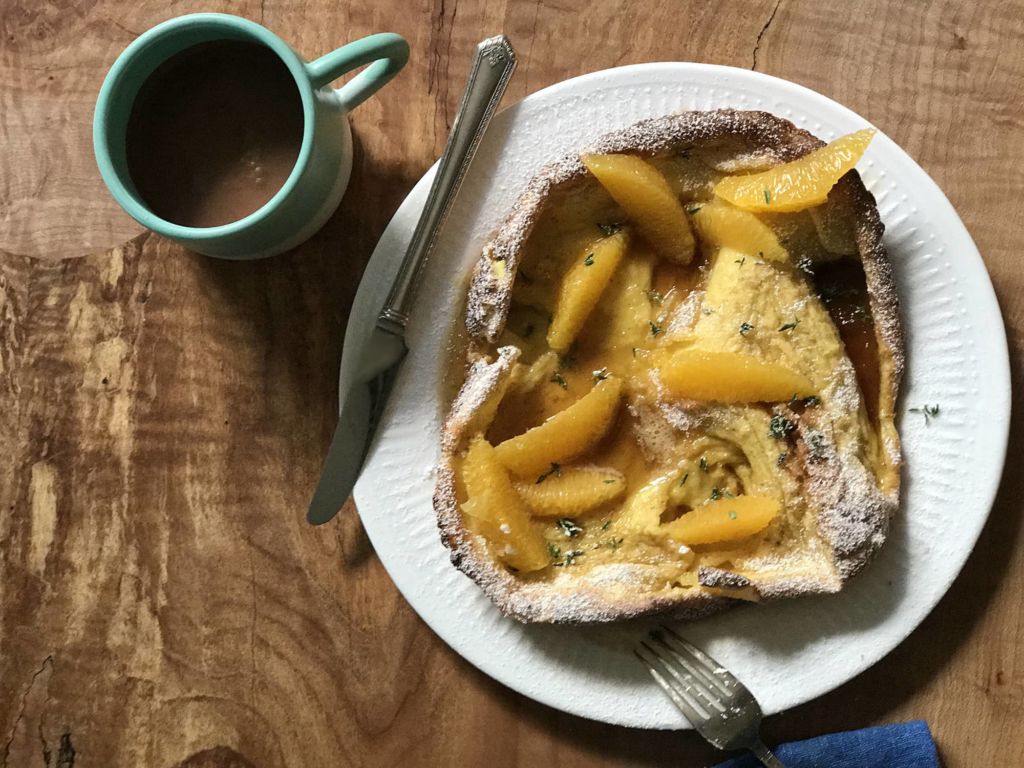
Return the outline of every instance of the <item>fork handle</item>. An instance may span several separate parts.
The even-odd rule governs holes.
[[[766,768],[785,768],[784,764],[759,740],[750,747],[750,751],[755,755]]]

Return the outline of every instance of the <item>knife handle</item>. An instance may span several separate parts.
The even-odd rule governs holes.
[[[485,40],[478,45],[463,97],[424,207],[391,289],[378,318],[378,327],[400,335],[406,326],[414,292],[425,260],[449,211],[466,171],[472,160],[481,139],[502,97],[516,65],[516,56],[512,45],[503,34]]]

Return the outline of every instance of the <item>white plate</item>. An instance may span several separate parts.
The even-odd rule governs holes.
[[[530,177],[545,164],[611,130],[677,110],[731,107],[771,111],[827,140],[865,126],[867,121],[827,98],[795,84],[743,70],[698,64],[662,63],[612,69],[571,80],[536,93],[495,117],[425,272],[408,338],[410,349],[354,497],[366,529],[385,567],[414,610],[457,652],[487,674],[523,694],[560,710],[605,722],[644,728],[684,728],[688,726],[630,653],[643,628],[636,625],[589,628],[521,625],[502,616],[470,580],[452,567],[437,532],[431,498],[443,405],[438,399],[447,336],[463,306],[464,276]],[[899,644],[938,602],[961,569],[987,517],[1005,458],[1010,402],[1009,370],[1004,329],[990,281],[975,245],[947,199],[925,172],[891,140],[879,133],[858,168],[878,202],[903,304],[909,345],[904,408],[939,403],[942,412],[927,425],[922,415],[904,414],[901,427],[906,462],[902,508],[880,556],[839,595],[814,597],[729,612],[685,627],[686,634],[739,676],[771,714],[827,693],[866,669]],[[376,248],[355,302],[346,339],[346,353],[358,348],[377,312],[423,203],[433,173],[427,173],[400,207]]]

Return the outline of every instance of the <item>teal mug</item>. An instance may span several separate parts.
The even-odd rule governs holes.
[[[347,114],[395,76],[407,62],[409,50],[405,39],[394,33],[375,34],[348,44],[313,61],[305,62],[283,40],[258,24],[229,14],[203,14],[186,15],[163,23],[142,34],[116,59],[101,88],[94,118],[94,150],[101,175],[117,202],[140,224],[195,251],[224,259],[254,259],[276,254],[298,245],[318,230],[336,209],[347,186],[352,165],[352,139]],[[218,226],[191,227],[169,221],[157,215],[144,201],[130,175],[126,145],[128,125],[135,99],[147,78],[171,57],[197,45],[221,41],[253,42],[272,51],[284,64],[297,84],[302,107],[302,136],[295,165],[281,187],[262,207],[235,221]],[[353,69],[369,65],[337,91],[328,87],[330,83]]]

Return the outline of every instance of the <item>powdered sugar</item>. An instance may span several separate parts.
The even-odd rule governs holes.
[[[666,323],[666,332],[670,335],[674,335],[684,333],[691,329],[696,321],[698,312],[703,300],[703,290],[693,290],[673,310]]]

